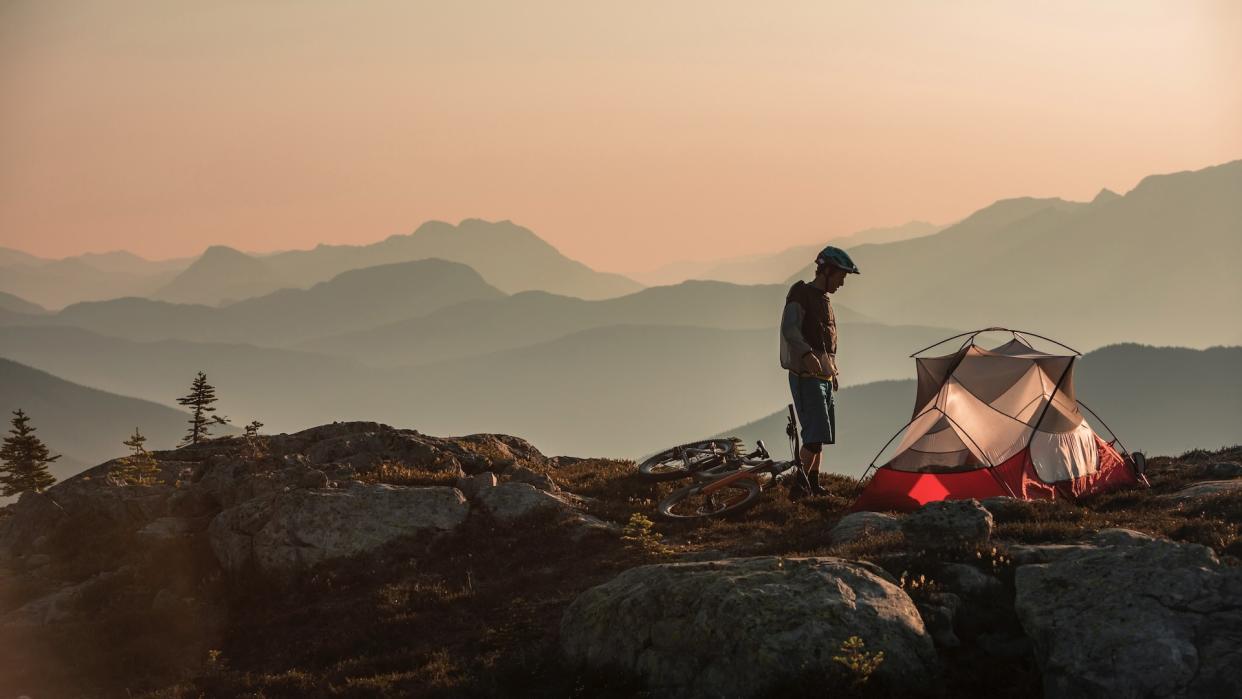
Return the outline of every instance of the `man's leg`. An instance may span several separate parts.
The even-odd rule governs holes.
[[[820,467],[822,460],[822,443],[815,442],[804,446],[800,453],[801,461],[809,485],[813,494],[821,494],[825,492],[820,485],[819,480]]]

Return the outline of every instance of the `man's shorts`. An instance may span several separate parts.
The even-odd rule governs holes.
[[[801,437],[804,444],[817,442],[828,444],[835,444],[835,416],[832,386],[831,382],[812,377],[804,377],[789,371],[789,381],[796,413],[801,426]]]

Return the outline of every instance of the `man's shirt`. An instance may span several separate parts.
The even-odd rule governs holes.
[[[834,360],[837,347],[837,335],[835,315],[827,293],[803,281],[798,281],[788,291],[781,324],[781,366],[797,373],[805,373],[803,358],[808,352],[817,354],[826,372],[831,373],[836,369]]]

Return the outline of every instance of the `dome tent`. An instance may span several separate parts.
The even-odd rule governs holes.
[[[1048,340],[1032,333],[1001,328],[988,328],[947,339],[912,355],[916,362],[918,381],[913,418],[881,450],[881,454],[905,432],[892,457],[875,469],[871,479],[854,504],[852,510],[911,510],[937,500],[1007,496],[1025,499],[1073,498],[1135,484],[1139,479],[1133,458],[1117,452],[1118,440],[1103,441],[1080,413],[1072,375],[1079,352],[1051,340],[1070,354],[1037,351],[1027,336]],[[987,350],[975,343],[980,334],[995,331],[1011,333],[1012,340]],[[958,350],[944,356],[918,356],[958,337],[967,337]]]

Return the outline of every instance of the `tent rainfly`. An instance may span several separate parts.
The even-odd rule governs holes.
[[[1027,499],[1072,498],[1137,484],[1144,464],[1141,454],[1121,456],[1117,438],[1105,443],[1080,414],[1073,378],[1074,363],[1081,354],[1057,342],[1071,354],[1051,354],[1034,349],[1027,336],[1045,338],[1024,331],[990,328],[950,338],[914,354],[919,378],[913,418],[880,452],[905,432],[892,458],[876,469],[852,510],[913,510],[931,501],[1006,496]],[[979,334],[994,331],[1011,332],[1013,339],[989,350],[974,344]],[[923,357],[918,355],[958,337],[968,337],[957,351],[947,355]]]

